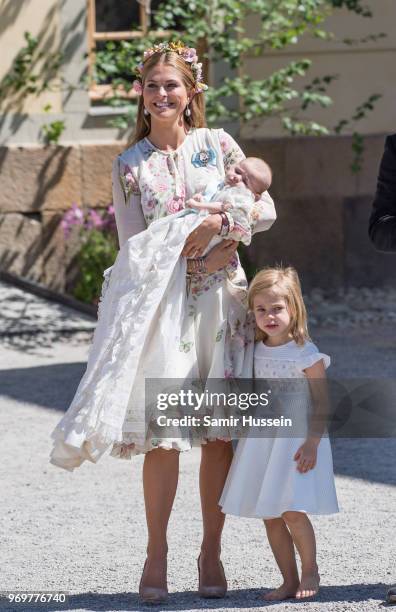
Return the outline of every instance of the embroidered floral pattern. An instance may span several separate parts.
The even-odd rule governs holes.
[[[179,348],[180,352],[182,352],[186,353],[190,351],[193,345],[193,342],[185,342],[182,340],[181,339]]]
[[[140,180],[141,198],[141,206],[145,219],[148,224],[155,220],[184,209],[185,203],[185,188],[182,174],[178,172],[178,167],[176,163],[178,160],[177,154],[173,154],[173,158],[171,161],[171,155],[166,155],[160,152],[156,151],[148,141],[145,141],[144,150],[147,157],[146,171]]]
[[[221,271],[210,274],[193,274],[191,277],[191,281],[190,290],[193,300],[196,300],[199,296],[222,283],[226,277],[226,273],[224,271]]]
[[[184,207],[184,199],[176,196],[177,197],[172,198],[167,202],[166,207],[169,214],[172,214],[177,212],[183,209]]]
[[[205,149],[195,152],[192,156],[191,162],[194,167],[205,167],[209,165],[216,166],[216,154],[213,148],[208,148],[210,149]]]
[[[225,172],[227,172],[230,168],[230,167],[243,160],[245,157],[242,151],[233,138],[226,133],[227,132],[222,132],[220,136],[220,144],[223,155],[223,160]]]
[[[120,173],[120,180],[125,199],[126,204],[131,194],[136,194],[136,195],[140,194],[140,191],[138,183],[134,176],[130,167],[128,164],[123,165],[123,169]]]

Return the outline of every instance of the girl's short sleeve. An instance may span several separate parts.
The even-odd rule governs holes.
[[[141,206],[141,198],[137,179],[132,169],[118,157],[114,160],[112,174],[113,200],[114,209],[120,247],[132,236],[146,229],[146,223]]]
[[[301,352],[298,362],[299,367],[302,371],[312,366],[319,361],[323,359],[324,366],[326,370],[331,362],[330,356],[326,354],[320,352],[315,344],[309,341],[304,347]]]

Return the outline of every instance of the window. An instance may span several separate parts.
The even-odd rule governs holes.
[[[151,27],[150,12],[159,5],[160,0],[117,0],[87,0],[88,10],[88,66],[90,87],[89,94],[92,101],[99,101],[112,96],[113,92],[110,84],[96,84],[93,77],[95,60],[95,53],[99,45],[109,41],[130,40],[146,36]],[[116,92],[122,97],[134,98],[136,94],[132,90],[128,93],[124,90]],[[158,38],[167,38],[172,32],[155,30]]]

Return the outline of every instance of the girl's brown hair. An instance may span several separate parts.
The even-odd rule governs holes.
[[[255,297],[265,290],[271,290],[285,300],[291,320],[289,329],[290,333],[297,344],[302,345],[310,339],[307,326],[307,315],[297,271],[292,267],[283,268],[279,267],[272,268],[268,267],[260,271],[253,279],[250,285],[248,293],[248,298],[249,308],[253,311],[254,301]],[[256,340],[263,341],[267,339],[268,335],[260,329],[256,327]]]
[[[183,58],[176,53],[171,51],[163,53],[156,53],[151,56],[144,62],[143,69],[141,74],[143,87],[148,74],[157,64],[164,64],[173,68],[178,71],[188,93],[192,93],[195,89],[196,83],[190,66]],[[184,116],[184,120],[189,128],[197,128],[206,127],[205,108],[205,101],[203,93],[196,93],[188,105],[192,114],[188,117]],[[144,138],[149,135],[151,127],[151,120],[150,115],[145,116],[143,111],[144,107],[143,94],[139,99],[135,130],[129,146],[133,145]]]

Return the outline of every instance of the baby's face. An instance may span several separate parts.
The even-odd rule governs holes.
[[[245,159],[230,168],[226,175],[225,179],[226,183],[233,186],[243,182],[248,189],[252,192],[256,199],[260,197],[263,190],[262,179],[258,177],[256,168],[249,161]]]

